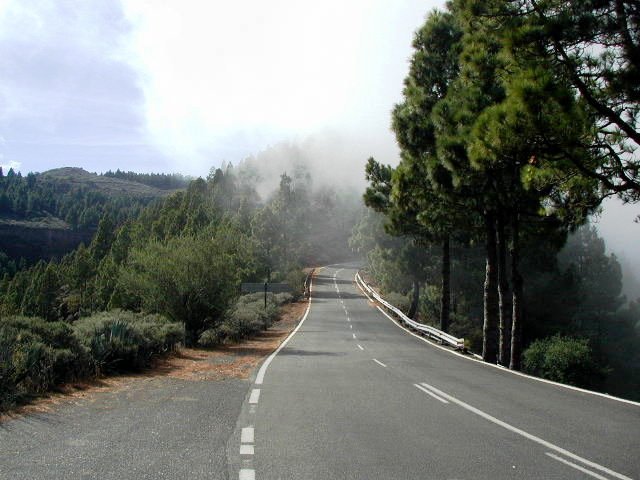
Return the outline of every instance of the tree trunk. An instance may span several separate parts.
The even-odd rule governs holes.
[[[512,297],[512,319],[511,342],[511,352],[509,368],[513,370],[520,370],[521,366],[522,342],[522,329],[523,317],[522,313],[523,299],[523,279],[519,271],[519,221],[516,213],[512,219],[512,237],[510,253],[511,261],[511,273],[513,290]]]
[[[450,272],[451,268],[450,261],[450,238],[448,234],[444,239],[442,245],[442,289],[440,315],[440,329],[444,332],[448,332],[449,328],[450,318],[451,294],[450,287]]]
[[[484,307],[483,342],[483,348],[482,357],[485,362],[496,363],[498,350],[498,321],[499,313],[497,279],[497,259],[495,213],[488,211],[485,215],[486,239],[486,263],[484,293],[483,299]]]
[[[419,300],[420,286],[418,278],[414,278],[413,283],[413,296],[409,311],[407,315],[410,319],[415,319],[418,309]]]
[[[506,255],[507,251],[504,214],[500,213],[497,219],[497,245],[498,251],[497,255],[498,267],[498,287],[499,309],[499,343],[498,364],[508,367],[510,358],[509,353],[510,348],[511,326],[511,302],[509,296],[509,286],[507,278],[507,268]]]

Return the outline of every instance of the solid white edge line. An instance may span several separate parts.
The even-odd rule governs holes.
[[[357,280],[357,272],[356,275],[354,277],[354,281],[357,286],[361,291],[368,299],[369,301],[373,303],[374,301],[369,295],[359,284]]]
[[[551,450],[553,450],[565,456],[582,463],[592,468],[599,470],[622,480],[632,480],[631,478],[591,461],[586,459],[563,448],[555,445],[543,439],[511,425],[488,414],[483,411],[464,402],[426,383],[421,383],[421,385],[444,398],[481,417],[512,432],[522,436]]]
[[[414,384],[415,387],[434,398],[439,401],[445,404],[448,404],[449,402],[443,398],[440,397],[434,393],[418,384]]]
[[[308,305],[304,315],[301,320],[296,327],[292,332],[280,345],[265,361],[261,366],[258,372],[256,379],[254,383],[257,385],[261,385],[263,383],[266,372],[270,364],[277,355],[286,345],[290,340],[297,332],[300,328],[306,319],[309,313],[311,306],[311,301],[312,297],[310,296],[308,301]],[[311,285],[314,283],[311,281]]]
[[[241,431],[241,443],[246,443],[250,444],[254,443],[255,437],[254,428],[252,427],[244,427]]]
[[[544,453],[550,457],[575,469],[600,480],[609,480],[608,478],[603,476],[584,468],[579,465],[575,464],[564,459],[563,458],[549,452]]]
[[[413,332],[401,325],[393,318],[386,313],[381,307],[376,305],[377,309],[396,326],[405,332],[435,348],[439,349],[467,360],[472,361],[485,366],[494,368],[507,373],[538,382],[556,386],[562,388],[587,394],[631,405],[640,407],[640,402],[630,400],[599,392],[597,392],[537,377],[503,367],[503,366],[490,363],[484,361],[477,355],[472,353],[471,356],[459,353],[443,346],[434,343],[428,339]],[[356,282],[361,291],[366,294],[360,285]]]
[[[253,389],[250,396],[249,403],[252,404],[257,404],[259,401],[259,399],[261,391],[260,389]]]
[[[380,361],[374,358],[373,361],[375,362],[381,366],[385,368],[387,368],[387,365]]]
[[[357,345],[360,350],[364,350],[364,348],[359,344],[357,344]]]
[[[251,469],[241,469],[239,472],[239,480],[255,480],[255,470]]]

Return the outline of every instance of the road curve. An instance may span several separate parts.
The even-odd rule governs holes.
[[[227,447],[230,463],[229,478],[252,479],[564,479],[640,479],[640,406],[533,380],[454,355],[407,333],[377,310],[356,287],[353,281],[355,269],[349,265],[324,268],[315,277],[310,311],[304,323],[268,366],[260,383],[250,388],[234,434]]]

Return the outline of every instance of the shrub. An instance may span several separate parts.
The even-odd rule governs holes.
[[[0,327],[0,410],[11,406],[31,396],[48,390],[57,384],[84,376],[88,373],[88,356],[86,351],[74,336],[70,326],[62,322],[46,322],[42,319],[15,316],[3,318]]]
[[[397,292],[389,292],[382,296],[386,301],[400,310],[406,314],[410,308],[411,302],[407,296]]]
[[[307,275],[306,273],[299,269],[292,269],[287,273],[285,281],[286,281],[292,290],[292,294],[294,298],[299,298],[304,295],[304,286]]]
[[[239,342],[271,326],[278,316],[279,306],[292,300],[292,295],[288,293],[273,294],[269,293],[267,297],[267,306],[265,310],[264,293],[259,292],[240,296],[218,325],[202,332],[198,338],[198,344],[203,347],[208,348],[214,347],[225,342]]]
[[[294,301],[294,297],[291,293],[283,292],[284,293],[279,293],[274,295],[274,302],[279,306],[289,303],[293,302]]]
[[[212,348],[219,345],[223,342],[224,338],[224,334],[221,328],[217,327],[215,328],[207,329],[199,335],[198,342],[199,345],[205,348]]]
[[[115,310],[96,314],[90,317],[82,318],[74,324],[75,334],[88,350],[90,354],[95,374],[125,371],[138,370],[149,365],[151,358],[155,355],[167,352],[173,349],[180,343],[184,342],[184,325],[172,322],[159,315],[140,314],[121,310]]]
[[[420,303],[419,307],[420,315],[424,322],[435,326],[439,324],[441,305],[441,287],[434,285],[426,285],[422,291],[420,297]]]
[[[592,387],[600,381],[604,372],[594,362],[591,349],[588,344],[588,340],[565,337],[556,334],[555,336],[533,342],[523,353],[523,368],[525,372],[547,379],[580,387]]]

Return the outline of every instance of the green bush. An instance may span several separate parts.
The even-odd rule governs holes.
[[[288,284],[292,291],[293,298],[301,298],[304,294],[304,286],[307,275],[306,273],[299,269],[291,269],[287,274],[285,280]]]
[[[3,318],[0,324],[0,411],[34,395],[47,391],[57,384],[84,376],[88,373],[88,354],[74,335],[70,326],[62,322],[46,322],[42,319],[15,316]]]
[[[436,326],[439,325],[441,305],[441,287],[434,285],[426,285],[422,291],[420,297],[420,303],[419,307],[420,315],[424,323]]]
[[[279,293],[274,295],[274,302],[279,306],[289,303],[290,303],[294,301],[294,297],[291,293],[283,292],[284,293]]]
[[[201,347],[210,348],[226,342],[236,343],[269,328],[278,317],[279,308],[282,304],[292,301],[293,297],[288,293],[273,294],[269,293],[267,297],[267,306],[265,310],[264,293],[254,293],[240,296],[219,324],[202,332],[199,336],[198,343]]]
[[[383,295],[383,297],[386,301],[400,310],[406,315],[409,310],[411,303],[410,299],[407,296],[397,292],[388,292]]]
[[[159,315],[142,314],[118,310],[95,314],[90,317],[82,318],[73,325],[75,334],[90,353],[92,364],[96,374],[137,370],[148,366],[153,356],[173,350],[177,345],[184,342],[184,325],[172,322]]]
[[[205,348],[212,348],[221,344],[224,340],[224,333],[220,327],[215,328],[207,329],[199,335],[198,342],[199,345]]]
[[[592,387],[598,384],[604,373],[596,364],[593,358],[591,349],[588,344],[588,340],[565,337],[556,334],[555,336],[535,341],[523,352],[523,370],[527,373],[558,382],[581,387]]]

